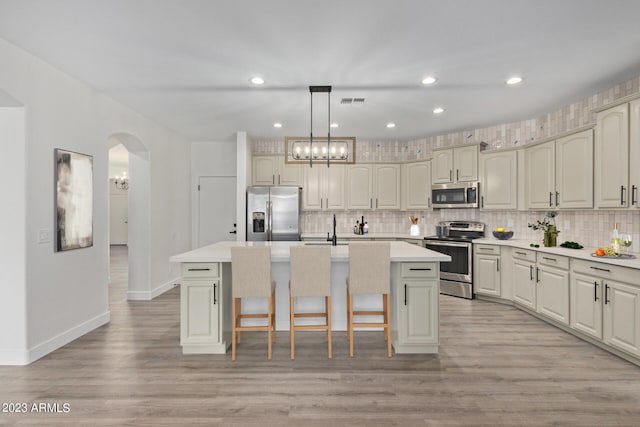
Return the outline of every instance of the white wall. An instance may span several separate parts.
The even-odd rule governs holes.
[[[25,282],[26,304],[23,314],[26,318],[26,341],[17,354],[2,335],[0,342],[0,364],[21,364],[38,358],[91,330],[109,321],[108,293],[108,137],[119,132],[126,132],[139,138],[149,150],[149,183],[139,183],[146,186],[149,208],[146,220],[149,224],[148,253],[140,268],[146,278],[140,281],[142,290],[152,296],[168,288],[179,275],[179,267],[168,263],[169,256],[190,249],[189,180],[189,145],[183,137],[130,110],[5,41],[0,39],[0,87],[26,107],[26,176],[24,194],[26,198],[25,233],[22,237],[14,236],[9,245],[16,247],[25,246],[26,278]],[[94,247],[55,254],[53,244],[37,244],[35,237],[39,229],[46,228],[53,232],[53,148],[62,148],[94,156]],[[0,301],[8,295],[5,281],[0,288]],[[21,322],[19,313],[13,313],[10,323]]]
[[[192,223],[194,226],[192,229],[192,247],[198,240],[198,228],[197,230],[199,207],[198,186],[199,178],[203,176],[236,176],[236,143],[232,141],[227,142],[195,142],[191,144],[191,171]],[[237,228],[242,228],[242,221]]]
[[[26,194],[25,190],[26,158],[24,108],[18,107],[1,107],[12,103],[1,103],[0,107],[0,146],[3,154],[2,173],[6,180],[2,196],[3,206],[0,210],[0,258],[2,267],[0,269],[0,338],[0,365],[12,362],[22,364],[26,363],[24,351],[27,338],[26,309],[26,238],[34,240],[38,237],[34,233],[26,235]],[[0,100],[9,96],[0,92]]]

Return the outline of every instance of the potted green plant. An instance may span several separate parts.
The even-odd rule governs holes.
[[[557,235],[561,232],[557,230],[555,222],[555,218],[557,215],[557,211],[550,211],[546,213],[544,220],[539,220],[534,223],[529,223],[528,227],[534,230],[544,230],[543,246],[548,247],[555,247],[557,244]]]

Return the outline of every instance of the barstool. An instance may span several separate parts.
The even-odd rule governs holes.
[[[268,331],[268,359],[272,360],[272,338],[275,342],[275,283],[271,277],[271,248],[265,247],[231,247],[232,274],[232,360],[236,360],[236,341],[240,342],[240,331]],[[267,314],[242,314],[241,298],[267,298]],[[262,326],[242,326],[242,319],[255,319],[258,318],[267,318],[267,324]]]
[[[312,247],[308,246],[292,246],[290,250],[290,280],[289,284],[290,294],[290,359],[295,360],[295,330],[325,330],[328,349],[328,358],[332,358],[331,313],[331,248],[327,246]],[[325,297],[325,312],[305,313],[295,313],[294,300],[301,297]],[[306,325],[295,325],[295,318],[324,318],[324,324]]]
[[[384,338],[387,342],[388,357],[392,357],[390,326],[390,243],[349,243],[349,274],[347,280],[347,335],[350,345],[350,357],[354,356],[353,345],[353,328],[384,328]],[[354,311],[353,306],[353,294],[382,294],[383,311]],[[382,323],[354,323],[354,316],[382,316]]]

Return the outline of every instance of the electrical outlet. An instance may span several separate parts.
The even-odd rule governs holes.
[[[50,231],[48,228],[44,228],[39,230],[38,235],[38,243],[47,243],[51,241],[51,236]]]

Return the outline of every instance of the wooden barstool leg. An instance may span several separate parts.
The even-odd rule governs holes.
[[[331,299],[330,295],[325,297],[326,319],[327,332],[328,350],[328,358],[332,360],[332,337],[331,314]]]
[[[387,298],[386,299],[387,294],[382,294],[383,312],[383,324],[386,325],[388,324],[387,313],[388,313]],[[384,340],[388,342],[388,330],[385,325],[385,327],[383,328],[383,332]]]
[[[236,361],[236,332],[237,334],[236,325],[237,320],[236,317],[236,300],[235,298],[232,304],[232,361]]]
[[[387,337],[387,343],[388,357],[391,358],[392,356],[392,345],[390,331],[390,315],[389,311],[390,303],[390,294],[385,294],[384,296],[386,304],[385,311],[385,329]]]
[[[350,347],[350,357],[354,357],[353,331],[353,295],[349,292],[348,297],[349,302],[348,303],[349,307],[348,318],[348,325],[349,331],[348,331]]]
[[[272,306],[273,310],[272,315],[272,326],[273,340],[274,344],[277,340],[276,327],[276,305],[275,290],[272,294]]]
[[[346,334],[347,340],[350,340],[350,334],[349,336],[350,326],[350,322],[351,320],[349,315],[350,311],[350,295],[348,287],[347,288],[346,294],[347,314],[347,332]]]
[[[272,298],[268,298],[268,304],[267,323],[268,345],[268,360],[272,360],[272,325],[273,327],[272,320],[273,322],[272,314],[273,310],[272,303]]]
[[[294,339],[295,331],[295,326],[294,301],[294,297],[291,296],[290,299],[290,356],[291,360],[295,360],[295,337]]]
[[[236,298],[235,300],[234,298],[234,303],[236,306],[236,311],[237,321],[236,326],[239,327],[241,326],[241,322],[240,317],[242,312],[241,308],[242,302],[241,298]],[[241,342],[241,331],[237,329],[236,335],[236,339],[238,344]]]

